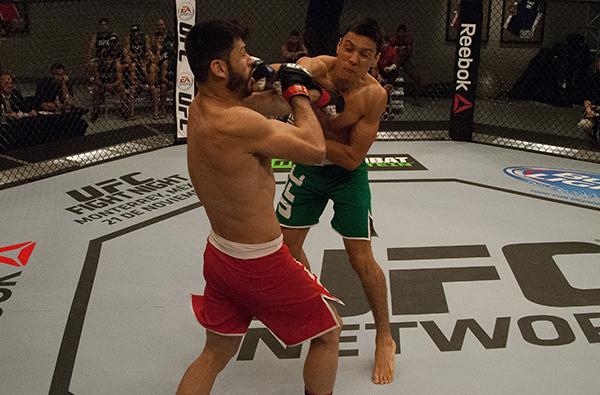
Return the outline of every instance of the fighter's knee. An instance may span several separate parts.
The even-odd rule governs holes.
[[[236,354],[238,349],[238,345],[215,345],[207,343],[203,351],[207,357],[211,359],[215,363],[224,365],[232,359]]]
[[[312,342],[318,343],[326,347],[338,347],[340,335],[342,327],[341,321],[339,326],[327,332],[312,340]]]

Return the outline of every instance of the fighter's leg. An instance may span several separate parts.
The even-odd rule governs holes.
[[[308,260],[303,250],[303,244],[311,226],[318,223],[328,201],[327,195],[323,191],[326,185],[327,180],[321,173],[320,169],[296,164],[290,173],[276,210],[278,220],[281,225],[284,241],[288,246],[293,257],[305,265],[310,270]]]
[[[177,395],[209,395],[217,376],[236,353],[242,340],[242,336],[225,336],[210,331],[206,331],[207,335],[205,345],[203,350],[196,360],[189,366],[181,380],[177,391]]]
[[[376,328],[376,339],[375,362],[372,379],[375,384],[384,384],[391,383],[393,379],[395,360],[396,345],[392,337],[389,322],[389,313],[387,299],[387,289],[385,275],[373,256],[370,240],[364,240],[344,238],[344,244],[351,264],[360,279],[374,317]]]
[[[310,271],[310,264],[303,249],[303,245],[308,233],[311,228],[288,228],[282,226],[281,228],[284,240],[284,242],[288,247],[293,257],[297,260],[304,264],[304,265]]]
[[[305,389],[311,394],[328,394],[332,393],[337,373],[339,349],[339,337],[342,326],[342,319],[338,314],[333,303],[328,302],[332,310],[336,316],[340,326],[312,340],[305,361],[303,374],[305,385]]]

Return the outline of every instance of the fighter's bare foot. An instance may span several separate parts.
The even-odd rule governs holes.
[[[380,339],[376,339],[375,362],[372,379],[373,383],[378,384],[388,384],[392,382],[394,377],[395,360],[396,344],[392,338],[389,335]]]

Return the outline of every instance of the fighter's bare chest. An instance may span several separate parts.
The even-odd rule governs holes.
[[[353,110],[350,108],[346,108],[343,113],[337,115],[336,117],[332,117],[325,114],[320,114],[319,119],[323,128],[331,132],[344,132],[350,129],[360,120],[361,116],[360,112]]]

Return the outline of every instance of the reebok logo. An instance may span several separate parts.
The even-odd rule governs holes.
[[[0,247],[0,263],[19,268],[26,266],[33,251],[36,245],[36,242],[30,241],[3,247]],[[22,271],[18,271],[10,274],[0,276],[0,303],[4,303],[11,298],[13,294],[12,289],[17,283],[13,280],[21,275]],[[2,317],[4,310],[0,307],[0,317]]]
[[[28,241],[30,242],[26,242],[0,248],[0,262],[11,266],[18,267],[22,267],[26,266],[31,255],[36,245],[36,242]],[[13,251],[9,254],[13,256],[11,258],[5,254]]]
[[[460,46],[458,53],[458,69],[456,77],[456,90],[462,89],[467,92],[472,82],[470,78],[470,66],[474,60],[472,56],[471,46],[473,43],[473,38],[475,35],[477,26],[474,24],[461,24],[461,28],[459,40]]]
[[[462,112],[472,107],[474,107],[473,106],[472,102],[462,96],[458,94],[455,94],[454,101],[453,110],[454,114],[457,114]]]

